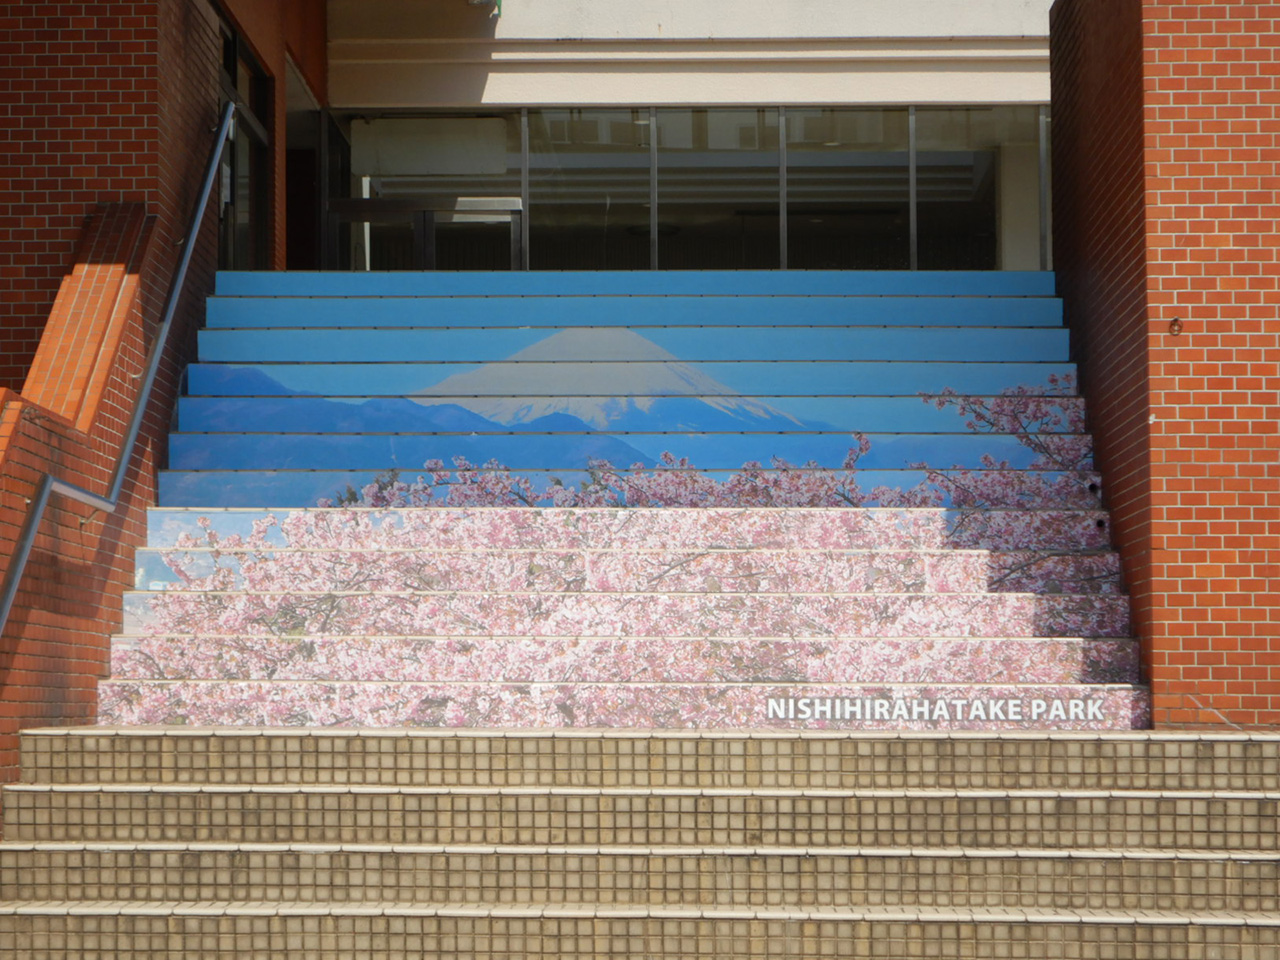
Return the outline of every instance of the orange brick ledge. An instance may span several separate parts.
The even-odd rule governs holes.
[[[0,388],[0,574],[3,578],[43,472],[106,495],[138,392],[148,344],[141,280],[149,265],[155,223],[141,204],[100,205],[84,224],[74,269],[64,278],[21,395]],[[120,622],[120,595],[129,582],[133,549],[145,536],[145,506],[152,501],[155,441],[163,435],[163,416],[145,425],[115,512],[109,516],[55,495],[46,511],[12,611],[0,641],[0,783],[17,778],[17,733],[23,727],[91,723],[96,713],[96,683],[106,672],[109,638]]]

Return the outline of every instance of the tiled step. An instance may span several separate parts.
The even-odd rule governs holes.
[[[124,633],[175,632],[269,636],[321,633],[356,635],[467,637],[506,636],[585,637],[667,636],[674,640],[689,637],[900,637],[961,635],[975,637],[1126,637],[1129,633],[1129,605],[1127,596],[990,593],[909,594],[771,593],[558,593],[377,590],[355,584],[343,591],[308,589],[283,582],[253,591],[208,591],[201,594],[134,591],[124,596]]]
[[[753,396],[742,400],[755,410],[759,422],[751,426],[717,396],[630,396],[633,410],[619,410],[618,396],[447,396],[434,394],[409,398],[371,395],[338,399],[302,396],[185,396],[178,400],[177,428],[185,432],[243,432],[247,425],[269,423],[280,432],[315,433],[352,433],[367,428],[377,418],[403,432],[432,429],[462,433],[472,430],[495,432],[494,419],[506,425],[505,430],[538,429],[548,415],[578,410],[592,426],[606,426],[615,433],[636,427],[652,431],[655,423],[664,423],[671,432],[687,431],[689,423],[735,429],[779,432],[798,428],[796,419],[846,433],[959,433],[971,430],[953,403],[922,396],[888,397],[819,396],[801,397]],[[1025,398],[1041,414],[1032,425],[1037,433],[1076,433],[1084,423],[1083,400],[1078,397],[1054,396],[1046,398]],[[972,398],[988,407],[995,403],[1013,406],[1007,397]],[[603,420],[600,411],[612,412]]]
[[[854,910],[749,908],[718,910],[693,906],[657,908],[493,908],[432,904],[321,905],[307,904],[23,904],[0,913],[0,943],[48,943],[57,957],[91,939],[97,958],[239,960],[248,955],[281,958],[359,956],[368,960],[400,960],[405,957],[464,956],[481,960],[597,960],[601,957],[637,955],[656,958],[716,957],[731,960],[849,956],[918,960],[954,955],[985,956],[994,943],[1006,944],[1017,956],[1045,960],[1071,956],[1090,957],[1121,956],[1135,960],[1203,960],[1212,956],[1270,958],[1280,947],[1280,924],[1273,916],[1162,912],[1141,916],[1066,911],[992,910]]]
[[[1014,271],[803,271],[670,271],[388,272],[218,272],[215,294],[226,297],[300,297],[495,296],[704,295],[847,296],[1054,297],[1055,280],[1052,272]]]
[[[1038,510],[981,511],[883,508],[704,508],[685,510],[646,508],[585,508],[569,509],[510,507],[417,510],[348,508],[344,509],[277,511],[260,508],[169,508],[148,510],[148,545],[155,548],[187,544],[216,535],[220,547],[234,549],[234,538],[257,537],[266,546],[398,549],[469,550],[481,545],[499,549],[647,551],[657,544],[678,544],[685,550],[917,550],[958,549],[1076,551],[1109,549],[1108,513],[1095,507],[1082,510]]]
[[[359,304],[360,325],[377,328],[398,327],[488,328],[493,327],[627,327],[774,325],[779,327],[881,325],[906,326],[1059,326],[1062,322],[1062,302],[1052,297],[767,295],[748,296],[726,295],[664,295],[661,310],[655,310],[650,297],[619,295],[366,297]],[[206,322],[209,328],[352,327],[352,305],[346,297],[296,296],[212,297],[207,300]]]
[[[854,792],[642,788],[522,788],[154,785],[146,788],[77,786],[6,789],[6,812],[15,840],[113,841],[147,839],[166,842],[481,845],[735,847],[800,851],[934,848],[1144,851],[1165,850],[1280,854],[1280,792],[1004,791],[952,791],[927,788]]]
[[[701,907],[715,909],[996,910],[1023,909],[1031,911],[1280,914],[1280,855],[1273,852],[1218,853],[1019,848],[777,851],[759,847],[577,847],[526,845],[518,847],[379,845],[165,843],[157,838],[166,828],[140,843],[6,842],[0,849],[0,901],[99,901],[309,903],[338,907],[386,902],[463,904],[494,907]]]
[[[666,455],[688,459],[703,471],[737,471],[750,461],[768,464],[776,457],[788,463],[837,470],[848,460],[853,442],[846,431],[776,433],[723,432],[643,433],[586,432],[574,427],[517,433],[404,432],[398,433],[296,433],[278,430],[268,421],[254,421],[241,428],[261,432],[175,433],[169,437],[170,470],[376,470],[394,468],[416,475],[430,459],[449,464],[458,455],[478,464],[494,459],[513,471],[552,470],[603,458],[622,470],[638,463],[652,469]],[[931,459],[947,469],[984,470],[991,457],[1011,470],[1032,470],[1043,455],[1042,446],[1030,447],[1018,436],[999,434],[894,434],[867,435],[871,448],[858,459],[859,481],[865,472],[902,469]],[[1091,470],[1090,442],[1080,435],[1058,434],[1044,442],[1070,452],[1072,469]]]
[[[1115,553],[1087,553],[1065,556],[1052,551],[991,552],[972,550],[895,551],[817,550],[585,550],[471,549],[448,552],[389,546],[381,547],[247,549],[231,547],[145,548],[135,554],[135,580],[140,589],[192,592],[216,586],[236,590],[259,578],[268,564],[286,576],[306,576],[315,588],[341,589],[350,584],[355,570],[363,584],[382,589],[571,592],[783,592],[934,593],[1035,590],[1035,585],[1051,583],[1053,592],[1120,593],[1119,564]]]
[[[696,396],[704,392],[710,378],[720,395],[741,397],[833,395],[896,396],[941,393],[946,387],[962,395],[985,395],[1020,386],[1048,393],[1071,393],[1049,386],[1055,380],[1073,382],[1077,371],[1072,363],[1048,359],[1041,362],[868,361],[700,362],[694,370],[674,357],[660,360],[637,360],[626,363],[627,396]],[[494,394],[495,385],[502,385],[505,396],[564,396],[568,384],[576,396],[619,396],[620,371],[617,364],[561,361],[494,361],[473,377],[465,365],[418,362],[281,364],[195,363],[187,368],[187,390],[190,395],[225,396],[272,396],[365,397],[371,394],[407,397],[418,395]],[[656,393],[653,384],[664,386]]]
[[[1053,732],[983,733],[894,731],[889,733],[700,731],[556,730],[291,729],[238,726],[214,729],[189,726],[156,729],[104,726],[26,730],[20,740],[23,782],[55,784],[353,784],[399,786],[722,788],[845,790],[898,789],[925,784],[952,790],[1248,791],[1280,783],[1280,732]]]
[[[1000,730],[1050,727],[1065,730],[1123,730],[1144,728],[1149,722],[1147,690],[1132,684],[898,684],[694,683],[423,683],[319,681],[154,681],[109,679],[99,686],[99,717],[103,723],[129,725],[161,724],[295,726],[527,728],[531,727],[760,729],[803,730],[816,727],[843,730]]]
[[[461,680],[518,683],[569,683],[586,676],[603,683],[659,683],[675,679],[696,683],[849,683],[893,683],[908,675],[920,682],[955,684],[1060,684],[1125,683],[1138,675],[1138,644],[1131,639],[892,638],[857,639],[733,638],[600,638],[496,637],[474,638],[294,636],[281,637],[217,636],[184,635],[116,637],[112,645],[111,676],[116,680],[394,681],[400,683],[447,683]]]

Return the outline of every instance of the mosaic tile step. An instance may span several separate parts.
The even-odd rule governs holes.
[[[1280,783],[1280,732],[1250,731],[960,731],[715,730],[387,728],[205,727],[187,725],[163,727],[96,726],[27,729],[19,737],[24,780],[36,784],[289,784],[568,787],[744,787],[786,789],[900,789],[912,786],[978,790],[1049,789],[1053,790],[1256,791],[1263,785]]]
[[[1218,957],[1273,957],[1280,948],[1280,927],[1263,915],[1198,914],[1144,916],[1141,924],[1124,915],[1022,910],[799,910],[783,912],[762,908],[717,911],[695,907],[531,910],[385,903],[373,907],[300,904],[89,904],[77,909],[70,903],[25,903],[0,915],[0,957],[15,960],[32,956],[27,949],[8,945],[34,941],[55,944],[53,956],[70,958],[61,945],[92,940],[98,960],[239,960],[247,956],[289,960],[333,960],[350,955],[350,944],[359,942],[362,960],[405,960],[422,957],[458,957],[461,943],[469,960],[594,960],[607,956],[683,960],[693,956],[737,960],[847,956],[932,960],[960,948],[979,958],[996,942],[1031,960],[1114,955],[1131,960],[1211,960]]]
[[[98,844],[7,842],[0,848],[0,900],[97,900],[306,902],[335,904],[390,901],[505,906],[571,905],[844,908],[1061,909],[1075,911],[1218,911],[1280,915],[1280,860],[1275,853],[1222,854],[1219,858],[1097,850],[965,850],[865,851],[847,848],[789,853],[753,847],[687,848],[679,854],[662,847],[607,847],[592,851],[530,845],[502,850],[432,846],[243,844],[229,849],[195,843],[165,844],[159,837],[179,831],[153,819],[147,844],[124,843],[112,850],[101,844],[141,829],[141,815],[159,816],[158,805],[106,808],[127,818],[114,824],[75,808],[60,813],[90,815],[85,823],[69,822],[68,830]],[[21,806],[19,816],[35,813]]]
[[[888,593],[1015,592],[1120,593],[1119,557],[1113,553],[1066,555],[1050,551],[993,554],[985,551],[704,550],[686,551],[475,549],[445,553],[432,548],[278,548],[244,549],[198,546],[184,549],[141,549],[135,555],[135,578],[138,589],[186,591],[256,587],[305,582],[315,589],[347,590],[356,584],[375,589],[568,592],[827,592]]]
[[[305,583],[276,592],[134,592],[125,594],[123,632],[130,634],[245,635],[272,636],[318,634],[467,637],[487,636],[610,637],[650,636],[685,637],[893,637],[916,636],[1025,637],[1052,636],[1123,637],[1129,634],[1129,599],[1123,595],[1045,595],[1001,593],[900,594],[530,593],[394,592],[371,589],[349,592],[308,592]]]
[[[1125,916],[1018,910],[799,910],[789,913],[765,909],[720,911],[695,908],[554,911],[395,904],[345,906],[225,904],[100,905],[77,910],[66,904],[25,904],[0,917],[0,943],[62,943],[100,942],[94,955],[103,960],[239,960],[247,956],[289,960],[339,960],[358,942],[363,960],[403,960],[427,956],[466,956],[468,960],[599,960],[603,956],[646,956],[656,960],[718,957],[722,960],[810,960],[819,956],[881,956],[899,960],[932,960],[959,946],[974,956],[997,941],[1033,960],[1052,960],[1064,956],[1124,956],[1128,960],[1207,960],[1221,956],[1272,957],[1280,947],[1280,927],[1257,915],[1212,914],[1145,916],[1140,924]],[[0,946],[0,957],[29,957],[23,948]]]
[[[563,683],[589,678],[599,682],[830,682],[1029,683],[1126,683],[1139,677],[1138,644],[1132,639],[983,639],[961,638],[779,639],[486,637],[480,638],[284,636],[178,636],[114,637],[111,652],[111,676],[118,680],[284,680],[433,682],[468,681]]]
[[[688,550],[915,550],[968,549],[1069,552],[1109,550],[1109,515],[1095,505],[1082,510],[952,510],[937,508],[822,508],[706,507],[685,510],[634,507],[622,508],[437,507],[429,510],[344,508],[283,510],[260,509],[160,508],[147,511],[149,547],[217,545],[230,550],[244,544],[339,549],[427,549],[445,551],[483,548],[508,549],[644,551],[675,543]]]
[[[99,683],[99,722],[108,725],[181,724],[199,726],[316,726],[391,727],[404,726],[510,728],[569,727],[636,728],[931,730],[998,729],[1118,730],[1141,729],[1150,722],[1147,690],[1130,685],[796,684],[629,684],[603,683],[539,684],[459,683],[439,684],[278,681],[147,681],[111,679]]]
[[[558,789],[552,791],[350,787],[208,787],[198,791],[175,785],[138,791],[72,789],[23,795],[21,803],[37,802],[48,815],[89,822],[85,832],[99,835],[99,842],[118,842],[126,829],[160,843],[391,844],[482,846],[652,847],[675,855],[689,847],[748,847],[760,853],[808,854],[945,848],[978,856],[985,852],[1038,851],[1048,861],[1050,851],[1140,851],[1189,857],[1192,853],[1260,853],[1274,874],[1279,847],[1277,793],[1229,794],[1058,792],[872,791],[865,794],[727,791],[722,792]]]

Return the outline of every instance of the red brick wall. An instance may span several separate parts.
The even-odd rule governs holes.
[[[140,387],[134,375],[143,365],[147,339],[140,285],[158,247],[154,219],[145,215],[141,203],[100,208],[85,229],[75,269],[63,281],[34,364],[42,382],[37,401],[0,388],[0,542],[0,576],[7,574],[13,546],[27,517],[30,499],[45,472],[101,495],[108,493],[124,429]],[[15,778],[18,731],[21,727],[92,722],[96,708],[96,679],[106,671],[109,635],[120,626],[120,595],[131,580],[131,549],[145,534],[144,508],[151,501],[155,443],[140,445],[114,514],[99,513],[55,494],[48,505],[0,645],[0,781]]]
[[[1053,17],[1055,216],[1061,235],[1057,260],[1113,502],[1118,507],[1117,536],[1126,558],[1159,724],[1280,724],[1280,266],[1277,262],[1277,110],[1275,54],[1280,47],[1280,5],[1191,2],[1119,4],[1105,0],[1057,0]],[[1133,98],[1133,17],[1140,21],[1141,117],[1121,122],[1115,114]],[[1115,384],[1147,383],[1145,430],[1138,403],[1124,401]],[[1136,173],[1131,147],[1091,151],[1070,141],[1102,147],[1131,141],[1135,127],[1141,131],[1141,173]],[[1131,194],[1140,182],[1143,204],[1135,209]],[[1135,261],[1136,237],[1141,237],[1141,268]]]
[[[1142,25],[1138,4],[1108,0],[1059,0],[1052,9],[1051,32],[1054,263],[1072,337],[1073,354],[1080,366],[1081,385],[1089,403],[1091,425],[1113,524],[1113,539],[1121,551],[1138,633],[1148,637],[1151,625],[1150,556],[1149,384],[1145,282],[1144,173],[1142,110]]]
[[[82,221],[98,201],[145,201],[156,175],[157,145],[156,105],[157,67],[155,0],[112,2],[11,3],[0,6],[0,386],[20,389],[63,274],[69,268]]]
[[[121,0],[0,4],[0,386],[20,390],[62,277],[70,269],[80,226],[97,203],[144,202],[161,217],[160,230],[176,236],[188,218],[220,100],[219,75],[221,47],[213,6],[206,0]],[[276,108],[271,123],[277,141],[271,246],[276,267],[284,266],[284,164],[286,55],[292,56],[315,93],[325,95],[325,14],[323,0],[225,0],[226,13],[236,22],[272,77]]]
[[[0,390],[0,575],[4,572],[40,474],[44,472],[105,495],[137,396],[138,382],[207,161],[220,106],[219,71],[221,47],[216,20],[203,0],[178,3],[30,5],[41,19],[9,46],[10,57],[26,64],[17,74],[23,101],[10,97],[5,106],[19,120],[11,134],[28,137],[26,149],[4,151],[0,163],[17,177],[13,191],[0,195],[0,239],[4,223],[34,221],[14,243],[0,242],[0,297],[23,304],[18,316],[3,314],[4,337],[40,338],[32,356],[6,354],[10,372],[24,382],[23,395]],[[120,628],[120,595],[132,582],[132,550],[145,536],[144,510],[154,499],[154,474],[160,463],[179,371],[192,341],[216,262],[216,217],[209,216],[195,249],[189,292],[176,317],[176,348],[166,357],[115,514],[96,514],[55,494],[49,505],[13,611],[0,639],[0,782],[16,775],[16,733],[21,727],[93,721],[96,710],[96,680],[106,672],[109,636]],[[63,50],[61,66],[34,70],[34,81],[25,80],[34,50]],[[127,71],[116,62],[122,56],[146,67]]]
[[[139,0],[132,2],[10,4],[0,9],[0,577],[4,572],[42,472],[105,495],[137,395],[138,383],[206,167],[221,106],[219,21],[207,0]],[[131,584],[133,550],[145,537],[145,508],[154,502],[154,472],[161,464],[179,372],[191,350],[217,260],[217,217],[209,214],[196,242],[187,289],[115,514],[104,517],[55,494],[47,511],[12,614],[0,641],[0,782],[16,776],[16,731],[26,726],[90,722],[96,713],[96,680],[107,671],[109,636],[120,628],[121,594]],[[285,53],[292,55],[314,88],[324,94],[324,0],[231,2],[268,20],[239,25],[276,81],[278,166],[284,163]],[[283,190],[277,190],[273,246],[283,264]]]
[[[1276,159],[1280,121],[1276,55],[1280,48],[1280,5],[1185,2],[1143,4],[1147,184],[1148,290],[1153,427],[1153,585],[1163,598],[1163,613],[1152,636],[1159,715],[1172,722],[1280,723],[1280,277]],[[1167,325],[1177,316],[1184,324],[1181,336],[1170,336]]]

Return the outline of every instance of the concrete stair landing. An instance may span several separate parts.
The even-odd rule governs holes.
[[[1274,959],[1280,948],[1280,735],[856,733],[565,731],[290,730],[237,728],[37,730],[22,736],[24,782],[4,788],[6,839],[0,846],[0,957],[394,958],[821,957],[1126,958],[1130,960]]]

